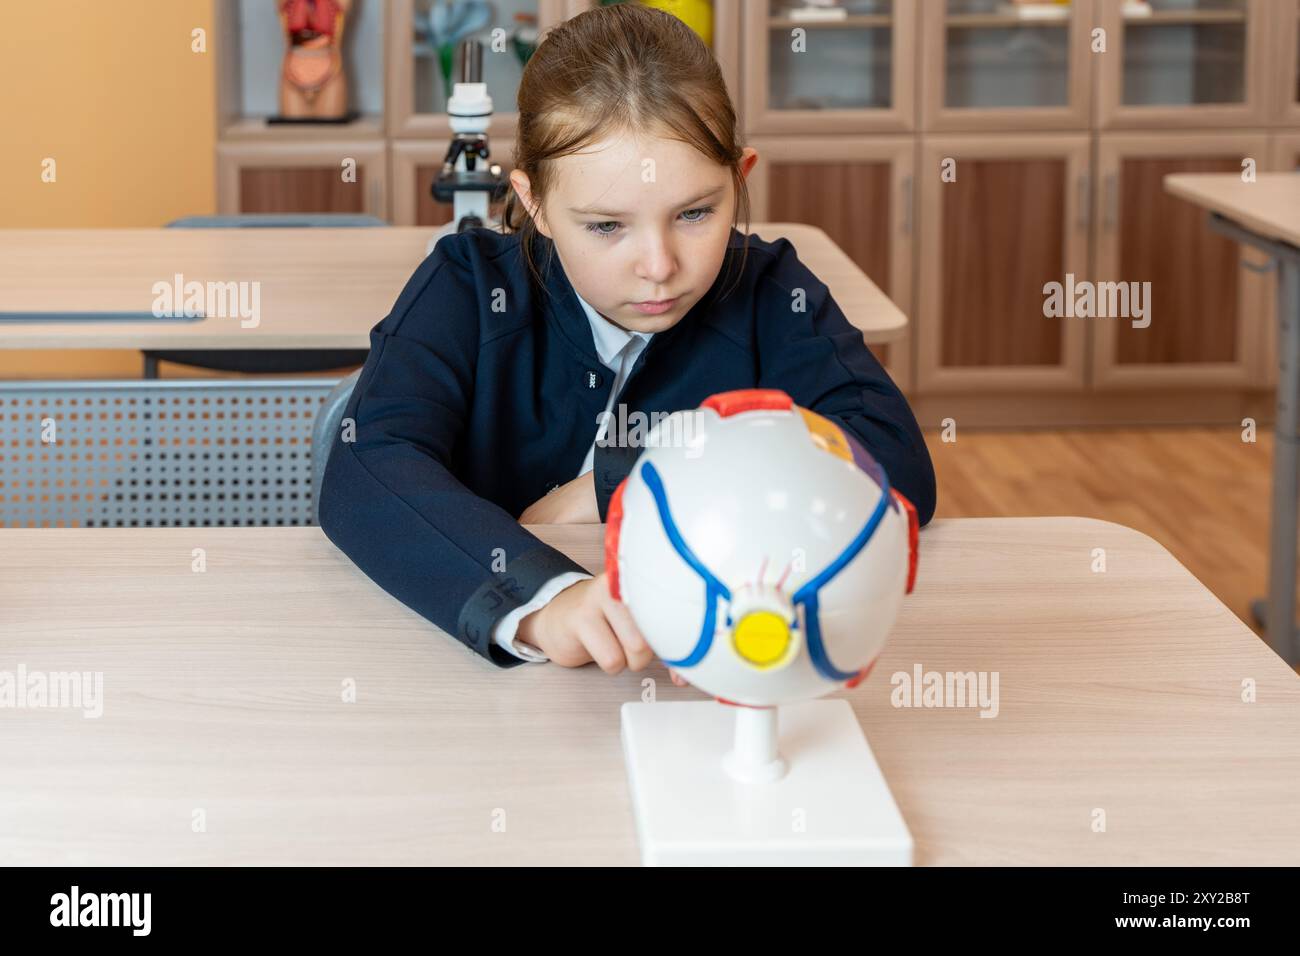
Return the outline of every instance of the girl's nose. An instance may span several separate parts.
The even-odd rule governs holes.
[[[641,254],[637,269],[638,277],[659,286],[666,285],[677,271],[676,256],[669,242],[664,237],[652,236],[646,242]]]

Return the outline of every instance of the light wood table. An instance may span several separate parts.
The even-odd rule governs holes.
[[[0,230],[0,349],[368,349],[370,329],[390,311],[398,295],[423,258],[434,228],[394,227],[357,229],[142,229]],[[894,304],[819,227],[794,223],[753,223],[750,232],[765,240],[788,237],[809,269],[827,285],[849,321],[862,330],[869,345],[896,340],[906,331],[907,319]],[[260,319],[257,327],[242,328],[239,318],[120,320],[115,314],[150,314],[153,307],[155,282],[172,283],[178,273],[185,282],[260,282]],[[32,321],[12,319],[35,312],[49,316]],[[89,315],[76,321],[57,317],[68,313]]]
[[[1171,194],[1224,216],[1259,236],[1286,242],[1294,246],[1300,246],[1300,175],[1285,172],[1258,174],[1255,182],[1244,182],[1238,173],[1169,174],[1164,180],[1165,189]]]
[[[0,861],[57,864],[635,864],[638,858],[619,735],[619,706],[641,697],[646,676],[655,679],[659,700],[701,699],[698,690],[673,687],[662,667],[610,677],[595,669],[533,664],[501,671],[440,632],[368,580],[315,528],[0,530],[0,670],[103,672],[103,714],[96,720],[69,709],[0,710]],[[1299,864],[1300,679],[1154,540],[1120,525],[1082,518],[940,519],[922,532],[919,581],[871,677],[848,695],[915,840],[918,864]],[[988,720],[972,709],[911,709],[891,706],[891,676],[925,670],[999,674],[999,714]],[[591,569],[601,562],[601,528],[542,526],[537,532]],[[1105,572],[1093,573],[1097,547],[1105,550]],[[207,570],[194,572],[195,548],[202,548]],[[346,681],[355,683],[355,703],[342,701]],[[1241,699],[1246,681],[1253,682],[1255,703]]]
[[[1300,665],[1300,644],[1295,623],[1298,503],[1297,483],[1300,478],[1300,175],[1293,173],[1260,174],[1254,182],[1244,182],[1239,174],[1177,174],[1164,177],[1166,191],[1209,210],[1209,227],[1231,239],[1265,251],[1275,265],[1278,276],[1277,312],[1279,377],[1277,386],[1269,559],[1269,587],[1267,599],[1252,603],[1254,617],[1265,626],[1270,646],[1289,664]]]

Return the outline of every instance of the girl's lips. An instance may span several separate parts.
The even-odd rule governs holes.
[[[644,314],[661,314],[671,309],[677,300],[677,298],[667,300],[651,301],[632,303],[633,307]]]

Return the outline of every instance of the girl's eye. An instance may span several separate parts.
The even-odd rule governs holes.
[[[584,228],[591,233],[600,237],[608,237],[614,235],[620,226],[616,220],[586,224]],[[701,223],[716,211],[714,206],[705,206],[687,210],[682,213],[685,222],[692,224]],[[606,230],[607,226],[612,228]]]

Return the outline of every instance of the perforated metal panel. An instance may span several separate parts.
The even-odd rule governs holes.
[[[337,378],[230,382],[165,380],[145,381],[0,383],[0,527],[102,527],[311,525],[311,434],[315,414]]]

